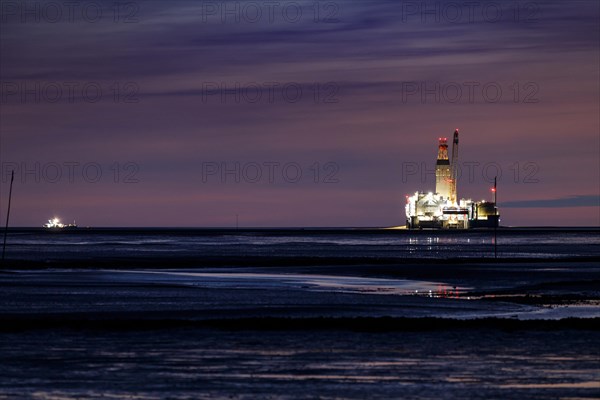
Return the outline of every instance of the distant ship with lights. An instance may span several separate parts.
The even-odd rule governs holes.
[[[55,218],[48,220],[48,222],[42,226],[45,228],[51,230],[65,230],[76,229],[77,227],[74,220],[73,224],[65,224],[61,223],[60,219],[55,217]]]
[[[486,201],[476,202],[469,199],[457,199],[458,156],[459,132],[457,128],[453,135],[452,156],[451,161],[448,156],[448,149],[447,138],[439,138],[438,154],[435,173],[436,177],[436,183],[435,192],[417,192],[411,196],[406,196],[406,229],[420,229],[424,228],[447,229],[496,228],[499,224],[500,217],[496,203],[496,182],[492,190],[495,199],[491,202]]]

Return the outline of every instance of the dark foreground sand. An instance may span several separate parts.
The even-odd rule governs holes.
[[[0,344],[0,399],[193,399],[216,398],[248,399],[265,398],[275,399],[402,398],[438,399],[596,399],[600,396],[598,350],[600,342],[598,329],[555,329],[483,327],[442,327],[442,323],[435,329],[425,329],[417,324],[411,329],[388,332],[362,332],[343,326],[327,329],[312,329],[311,323],[304,329],[255,330],[243,328],[159,327],[138,326],[120,330],[114,326],[79,328],[27,329],[2,334]]]
[[[328,265],[195,269],[67,269],[5,270],[0,275],[0,399],[97,399],[298,398],[362,398],[491,399],[600,398],[600,355],[599,268],[596,262],[586,260],[504,261],[500,263],[478,262]]]

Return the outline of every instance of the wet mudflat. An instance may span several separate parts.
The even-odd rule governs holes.
[[[400,265],[386,268],[367,266],[349,268],[345,266],[261,268],[207,268],[170,270],[99,270],[93,269],[59,270],[54,269],[9,271],[0,274],[0,319],[20,318],[35,321],[46,319],[159,319],[169,318],[195,320],[220,318],[275,317],[303,318],[312,317],[428,317],[470,319],[491,317],[529,319],[600,318],[600,293],[597,285],[600,269],[595,263],[562,262],[557,264],[457,265]],[[438,279],[430,270],[439,270]]]
[[[174,232],[150,231],[83,232],[65,235],[21,232],[10,249],[7,266],[0,272],[0,399],[102,399],[295,398],[556,399],[600,399],[600,274],[597,230],[565,232],[504,232],[501,258],[489,259],[489,233],[416,233],[396,234],[373,232],[191,232],[178,230]]]
[[[510,301],[514,296],[495,298],[496,285],[454,288],[450,283],[382,277],[373,278],[342,275],[338,268],[328,267],[310,274],[302,270],[253,269],[177,270],[61,270],[10,271],[0,275],[0,399],[91,399],[98,398],[153,399],[241,398],[443,398],[506,398],[511,399],[598,398],[600,326],[594,288],[583,290],[579,277],[571,284],[530,285],[532,293],[568,295],[587,293],[588,306],[572,301],[559,305]],[[593,276],[594,266],[572,266]]]
[[[414,398],[437,399],[466,398],[542,399],[551,398],[596,398],[600,397],[599,362],[600,335],[594,331],[564,329],[553,331],[479,329],[475,330],[456,329],[431,331],[373,333],[338,330],[300,330],[286,331],[224,330],[185,328],[117,331],[111,330],[45,329],[1,334],[0,349],[0,398],[75,399],[114,398],[136,399],[259,398]]]

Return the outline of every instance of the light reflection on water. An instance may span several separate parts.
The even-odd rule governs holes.
[[[9,255],[36,256],[42,257],[57,256],[65,257],[86,255],[91,257],[114,256],[131,256],[149,254],[168,256],[170,254],[204,256],[292,256],[329,257],[424,257],[437,258],[493,256],[494,247],[493,234],[489,232],[449,232],[381,234],[356,232],[336,233],[291,233],[264,232],[184,234],[141,232],[105,233],[90,234],[83,231],[66,234],[50,234],[46,232],[12,235],[9,239]],[[516,232],[499,232],[498,237],[499,257],[530,257],[537,258],[585,255],[600,256],[600,236],[595,232],[549,232],[532,233]]]
[[[455,297],[473,288],[458,285],[452,286],[439,282],[399,279],[393,279],[313,274],[230,272],[203,272],[155,270],[151,271],[109,270],[105,272],[111,274],[115,279],[129,282],[166,283],[177,284],[195,287],[222,288],[289,289],[306,289],[316,291],[383,294],[413,295],[418,294],[433,297]]]

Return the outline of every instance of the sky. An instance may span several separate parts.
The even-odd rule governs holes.
[[[405,224],[405,195],[433,189],[438,137],[450,137],[457,127],[460,133],[458,197],[490,200],[493,177],[497,176],[502,226],[600,226],[600,116],[599,37],[600,3],[592,0],[558,1],[192,1],[0,1],[0,218],[5,219],[11,170],[15,170],[11,214],[12,226],[40,226],[54,216],[86,226],[154,226],[221,227],[247,227],[385,227]]]

